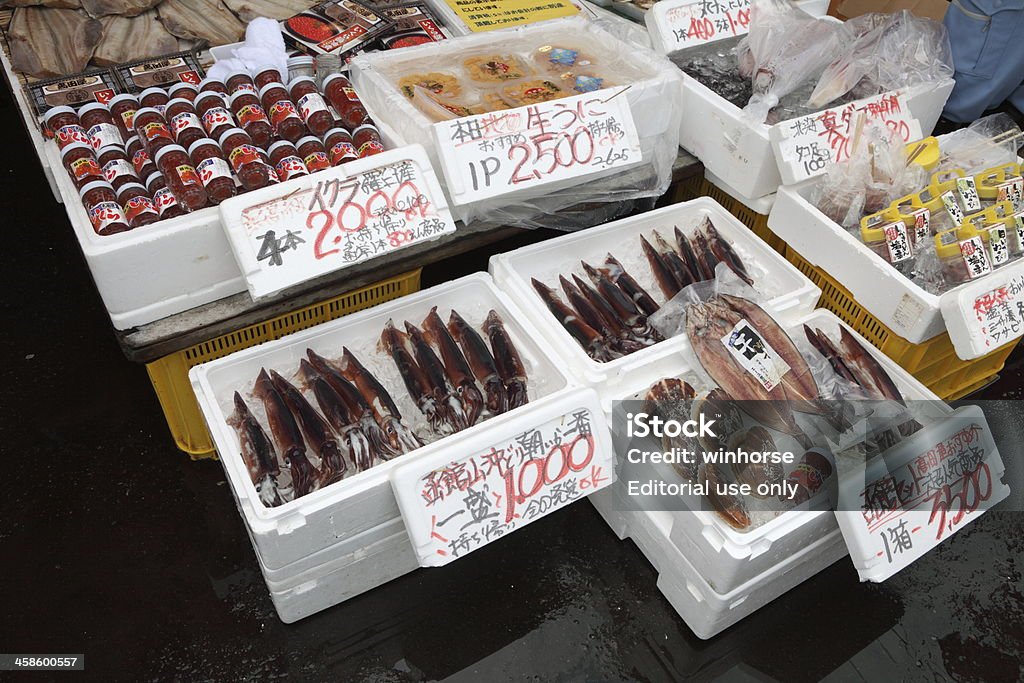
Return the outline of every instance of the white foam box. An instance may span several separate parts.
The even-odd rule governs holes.
[[[632,539],[658,573],[657,587],[688,626],[701,639],[710,639],[847,555],[847,551],[840,532],[837,527],[801,549],[770,569],[729,591],[721,592],[709,585],[706,574],[695,568],[687,556],[674,545],[669,536],[673,522],[668,512],[621,511],[616,509],[611,488],[590,495],[590,501],[617,535]]]
[[[51,190],[58,204],[63,201],[55,181],[55,173],[50,161],[45,153],[45,140],[33,106],[29,101],[18,76],[13,70],[6,51],[0,45],[0,60],[3,66],[4,76],[11,91],[18,110]],[[65,172],[62,165],[58,163],[56,167],[57,172],[61,173]]]
[[[489,269],[499,287],[512,295],[543,334],[553,353],[559,356],[570,373],[580,381],[597,388],[604,405],[623,396],[622,386],[629,383],[649,384],[661,377],[657,362],[676,355],[686,342],[683,337],[669,339],[624,357],[603,363],[591,359],[550,312],[531,285],[531,279],[535,278],[559,291],[557,276],[575,273],[587,280],[579,261],[598,267],[610,251],[630,274],[662,305],[665,300],[654,279],[640,246],[640,235],[650,237],[656,229],[672,243],[673,225],[685,230],[709,217],[724,239],[732,244],[754,279],[754,287],[767,298],[767,308],[781,318],[803,316],[815,307],[821,291],[793,266],[711,198],[701,197],[494,256],[490,260]]]
[[[242,516],[265,568],[277,570],[364,532],[401,518],[390,478],[394,467],[450,451],[452,458],[462,457],[584,406],[590,408],[597,421],[603,420],[595,392],[570,380],[540,342],[540,335],[507,295],[499,291],[488,275],[480,273],[449,282],[195,367],[190,372],[191,382]],[[376,349],[387,320],[420,323],[434,305],[444,320],[454,308],[472,325],[479,326],[491,308],[498,311],[529,373],[529,404],[487,420],[461,432],[438,439],[418,449],[273,509],[262,504],[241,458],[238,437],[225,420],[233,413],[233,391],[240,391],[259,420],[263,405],[251,396],[251,387],[261,368],[274,369],[293,380],[308,347],[330,360],[340,358],[343,346],[349,348],[389,391],[409,426],[426,435],[422,417],[407,392],[391,358]],[[595,433],[607,433],[604,424],[595,424]]]
[[[731,591],[778,565],[801,549],[838,529],[835,514],[826,510],[798,509],[781,513],[776,517],[745,532],[738,531],[722,521],[716,513],[700,509],[667,512],[672,521],[668,534],[674,545],[716,591],[723,593]],[[799,348],[806,348],[803,324],[822,330],[832,339],[838,339],[840,326],[850,332],[887,372],[911,406],[912,410],[921,411],[920,418],[935,418],[940,416],[935,410],[940,400],[914,377],[884,355],[832,313],[824,309],[817,309],[784,327]],[[682,355],[674,354],[652,362],[657,378],[680,377],[696,385],[691,367]],[[652,382],[630,382],[617,398],[624,400],[645,392]],[[660,477],[675,476],[670,467],[664,465]],[[624,444],[616,443],[616,457],[624,457]],[[623,424],[624,417],[620,417],[619,424]],[[619,491],[613,484],[612,492]]]
[[[957,286],[938,296],[928,292],[894,269],[889,263],[873,252],[858,238],[824,215],[809,199],[818,180],[812,179],[800,184],[780,189],[768,220],[769,227],[804,259],[827,273],[850,291],[856,302],[907,342],[918,344],[944,333],[949,333],[957,354],[962,360],[973,360],[995,349],[986,345],[980,337],[977,317],[973,310],[973,300],[980,295],[1007,285],[1010,281],[1024,277],[1024,259],[1012,262],[977,280]]]
[[[776,198],[776,193],[773,193],[759,197],[747,197],[742,195],[738,191],[723,180],[705,168],[705,178],[713,185],[759,215],[767,217],[770,213]]]
[[[443,178],[453,216],[464,221],[470,221],[508,206],[528,207],[557,191],[580,187],[571,198],[559,198],[566,206],[591,201],[609,201],[604,192],[588,191],[587,186],[596,180],[617,177],[624,173],[657,169],[667,172],[676,156],[673,152],[681,105],[680,71],[664,57],[615,36],[596,22],[580,17],[570,17],[514,28],[468,35],[445,41],[395,50],[360,55],[350,62],[351,78],[366,107],[376,121],[392,127],[400,144],[417,142],[423,144],[438,176]],[[621,97],[626,99],[639,137],[642,160],[628,167],[610,169],[580,178],[571,178],[528,188],[516,189],[489,199],[460,203],[449,185],[434,137],[433,121],[398,90],[395,75],[459,67],[468,50],[494,50],[496,46],[542,46],[566,41],[599,46],[606,66],[630,75],[631,81]],[[564,207],[560,205],[545,208],[538,206],[537,213]]]

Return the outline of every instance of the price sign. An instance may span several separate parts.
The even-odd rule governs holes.
[[[664,54],[707,43],[748,33],[750,22],[750,0],[663,0],[653,5],[647,13],[645,20],[657,50]]]
[[[965,285],[943,295],[940,301],[940,308],[958,357],[969,360],[991,352],[997,348],[1024,336],[1024,260],[1003,266],[979,281]]]
[[[874,121],[880,121],[891,131],[893,144],[904,144],[922,137],[921,125],[911,114],[904,95],[897,93],[887,93],[777,124],[770,130],[770,136],[784,184],[792,184],[823,173],[830,165],[848,160],[853,149],[853,140],[859,116],[863,112],[866,125]]]
[[[253,299],[268,295],[293,285],[418,243],[435,239],[456,229],[423,148],[416,145],[390,151],[233,198],[220,204],[222,222]]]
[[[517,422],[504,437],[495,440],[493,432],[458,442],[458,454],[450,447],[393,470],[392,484],[421,566],[443,566],[611,483],[613,456],[602,414],[595,399],[581,405],[576,395],[574,407],[565,399],[553,418]],[[532,415],[553,414],[550,410],[535,410]]]
[[[858,473],[848,472],[842,477],[837,517],[861,580],[883,581],[918,559],[1009,495],[1010,490],[1002,481],[1004,466],[983,413],[978,406],[965,406],[914,434],[881,457],[877,457]]]
[[[579,8],[568,0],[502,0],[498,2],[487,0],[444,0],[447,5],[472,32],[482,32],[528,24],[551,19],[576,15],[580,12]]]
[[[622,167],[636,165],[642,161],[639,139],[629,107],[626,87],[598,90],[571,97],[502,111],[465,117],[435,124],[434,131],[447,184],[453,203],[461,205],[514,192],[553,184],[570,185],[582,178]]]

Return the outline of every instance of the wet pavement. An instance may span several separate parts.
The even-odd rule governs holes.
[[[1022,678],[1024,595],[1020,558],[1024,545],[1024,515],[993,511],[884,585],[860,584],[848,559],[839,562],[709,642],[697,639],[655,588],[656,573],[631,542],[619,542],[586,500],[572,505],[443,569],[421,570],[291,626],[278,621],[218,462],[193,462],[175,449],[144,369],[122,358],[61,206],[55,204],[6,94],[0,112],[8,137],[0,165],[4,180],[0,206],[5,232],[2,279],[6,328],[0,342],[3,360],[0,397],[5,493],[0,500],[0,652],[85,653],[86,673],[24,675],[24,680],[169,681],[309,680],[356,681],[619,681],[1013,680]],[[985,391],[988,397],[1020,397],[1024,362],[1018,352],[1000,382]],[[485,254],[440,265],[426,274],[427,284],[485,267]],[[1001,508],[1021,509],[1021,488]]]

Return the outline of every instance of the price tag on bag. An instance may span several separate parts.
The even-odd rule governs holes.
[[[613,452],[596,397],[581,403],[578,395],[532,411],[530,422],[509,423],[504,438],[496,438],[493,432],[458,441],[458,448],[441,448],[410,463],[396,467],[391,476],[392,486],[421,566],[443,566],[593,492],[610,485],[613,471]]]
[[[646,13],[645,20],[656,50],[664,54],[748,33],[750,22],[750,0],[663,0],[654,4]]]
[[[462,205],[519,191],[552,186],[570,186],[580,179],[640,163],[642,159],[641,148],[626,94],[630,86],[599,90],[570,97],[512,109],[460,118],[435,124],[434,131],[448,188],[454,204]],[[537,88],[546,87],[540,81]]]
[[[776,124],[770,129],[770,137],[784,184],[792,184],[823,173],[830,165],[848,160],[852,151],[858,117],[863,113],[866,125],[873,121],[882,121],[891,133],[891,144],[904,144],[921,138],[922,132],[919,122],[911,114],[905,96],[901,93],[887,93]]]
[[[264,297],[296,284],[422,242],[433,240],[456,229],[423,147],[414,144],[232,198],[220,204],[222,222],[252,298]]]
[[[926,426],[862,468],[853,468],[841,473],[837,519],[861,580],[880,582],[890,577],[921,557],[1009,495],[1010,490],[1002,481],[1005,469],[984,414],[978,406],[965,406]]]

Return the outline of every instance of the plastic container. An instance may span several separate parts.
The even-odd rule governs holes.
[[[289,98],[288,93],[284,86],[278,83],[269,83],[259,90],[259,96],[263,108],[267,113],[270,123],[275,134],[280,137],[293,143],[306,134],[306,128],[293,103]]]
[[[126,153],[132,164],[137,176],[141,178],[147,178],[153,173],[158,172],[156,167],[138,136],[134,135],[126,141]]]
[[[139,93],[139,102],[143,108],[154,108],[163,115],[170,98],[168,94],[164,89],[157,87],[153,87],[145,89]]]
[[[476,274],[268,343],[192,369],[190,379],[226,471],[230,487],[265,567],[278,569],[354,536],[399,518],[399,510],[389,477],[394,467],[449,451],[454,456],[487,449],[488,445],[582,407],[590,409],[597,421],[604,422],[592,391],[571,383],[538,343],[537,333],[505,295],[500,293],[486,274]],[[417,413],[392,362],[376,350],[380,333],[389,319],[421,321],[435,305],[444,318],[453,307],[472,325],[480,324],[490,308],[497,311],[529,371],[530,403],[509,412],[491,418],[457,434],[441,438],[421,448],[278,507],[263,507],[239,454],[237,436],[224,420],[233,411],[232,392],[253,380],[262,366],[292,375],[308,347],[329,358],[339,357],[343,346],[349,348],[361,361],[374,367],[374,375],[387,387],[406,420],[415,421]],[[595,424],[594,434],[600,448],[608,447],[604,424]]]
[[[315,80],[311,77],[298,77],[289,82],[288,87],[290,97],[299,113],[302,120],[312,134],[320,137],[333,126],[333,118],[322,95],[318,90]]]
[[[282,182],[309,174],[309,171],[294,145],[286,140],[282,140],[275,143],[267,150],[270,162],[279,178]]]
[[[109,101],[108,105],[112,114],[114,121],[126,143],[135,134],[134,123],[134,116],[136,112],[141,106],[137,98],[131,94],[121,94],[114,97]]]
[[[755,285],[771,297],[767,308],[784,318],[804,315],[814,307],[820,294],[819,289],[712,199],[701,198],[692,201],[663,208],[491,257],[489,269],[499,287],[519,301],[534,324],[541,330],[552,350],[576,378],[598,389],[603,403],[622,397],[619,388],[626,382],[650,383],[659,378],[657,364],[659,360],[678,354],[684,342],[681,338],[670,339],[605,364],[591,359],[548,310],[531,285],[531,277],[557,287],[559,274],[579,273],[585,279],[580,260],[598,267],[610,251],[633,277],[661,304],[664,299],[642,254],[639,239],[641,234],[649,237],[656,229],[669,238],[675,225],[685,229],[707,216],[725,240],[731,243],[754,278]]]
[[[93,149],[97,151],[103,147],[114,145],[124,145],[124,139],[107,105],[98,102],[85,105],[79,109],[79,116],[82,125],[90,139]]]
[[[225,98],[230,94],[225,83],[221,80],[208,77],[202,80],[199,85],[199,90],[200,94],[206,92],[215,92],[220,94]]]
[[[58,106],[50,109],[43,118],[43,124],[51,133],[59,148],[63,148],[73,143],[91,144],[91,139],[81,125],[80,120],[74,109],[68,106]]]
[[[158,171],[154,171],[149,177],[145,184],[147,190],[153,197],[154,204],[157,208],[161,220],[174,218],[184,215],[188,213],[177,201],[170,189],[167,186],[165,179]]]
[[[160,112],[153,107],[136,110],[133,120],[135,131],[151,159],[155,160],[156,156],[160,149],[166,146],[175,144],[175,137],[168,127],[165,120]]]
[[[337,166],[359,158],[358,153],[353,143],[353,138],[347,131],[342,128],[333,128],[326,133],[324,140],[324,144],[326,149],[332,166]]]
[[[235,126],[234,120],[230,112],[225,106],[225,100],[215,91],[209,94],[202,92],[197,97],[194,104],[203,126],[210,138],[217,139],[226,131]]]
[[[242,186],[247,190],[252,190],[267,186],[272,182],[271,177],[276,179],[276,175],[263,156],[262,152],[252,144],[251,138],[241,128],[230,128],[223,133],[218,141],[220,146]]]
[[[154,223],[160,219],[159,212],[147,190],[142,184],[138,182],[123,184],[117,192],[117,200],[123,210],[129,226],[133,229]]]
[[[169,98],[173,100],[178,98],[187,100],[193,103],[199,93],[199,88],[190,83],[181,82],[170,87],[167,91]]]
[[[165,111],[168,124],[178,144],[187,149],[193,144],[206,136],[206,132],[192,102],[184,98],[175,98],[168,102]]]
[[[209,199],[202,182],[185,149],[179,145],[167,145],[160,148],[153,159],[178,203],[187,211],[196,211],[208,205]]]
[[[246,88],[240,88],[230,97],[230,108],[239,126],[244,129],[258,146],[265,149],[270,144],[273,134],[273,130],[259,99],[253,90]]]
[[[350,132],[365,123],[369,116],[359,97],[348,78],[341,74],[333,74],[324,79],[322,86],[325,95],[338,114],[342,123]]]
[[[231,173],[231,168],[216,141],[209,138],[201,138],[191,145],[188,150],[188,154],[202,182],[211,203],[217,205],[237,194],[234,180]]]
[[[98,160],[104,179],[112,185],[115,191],[119,190],[122,186],[128,183],[136,183],[141,182],[134,167],[123,148],[115,145],[101,148],[98,152]]]
[[[225,83],[229,96],[232,97],[240,92],[248,92],[254,95],[257,91],[253,80],[247,72],[241,71],[237,71],[228,75]]]
[[[352,133],[352,144],[356,149],[357,157],[361,159],[378,154],[384,151],[384,147],[378,129],[374,126],[370,124],[365,124],[355,129]]]
[[[89,182],[83,185],[79,192],[83,205],[93,229],[97,235],[106,236],[129,230],[129,225],[111,185],[103,180]]]
[[[104,179],[103,173],[90,144],[82,143],[72,143],[65,146],[60,152],[61,163],[74,185],[78,189],[91,182]]]
[[[318,138],[311,136],[307,136],[300,139],[295,145],[299,155],[310,174],[330,168],[332,164],[322,143]]]
[[[269,67],[263,69],[255,75],[253,81],[258,93],[260,91],[269,84],[283,84],[282,74],[275,68]]]

